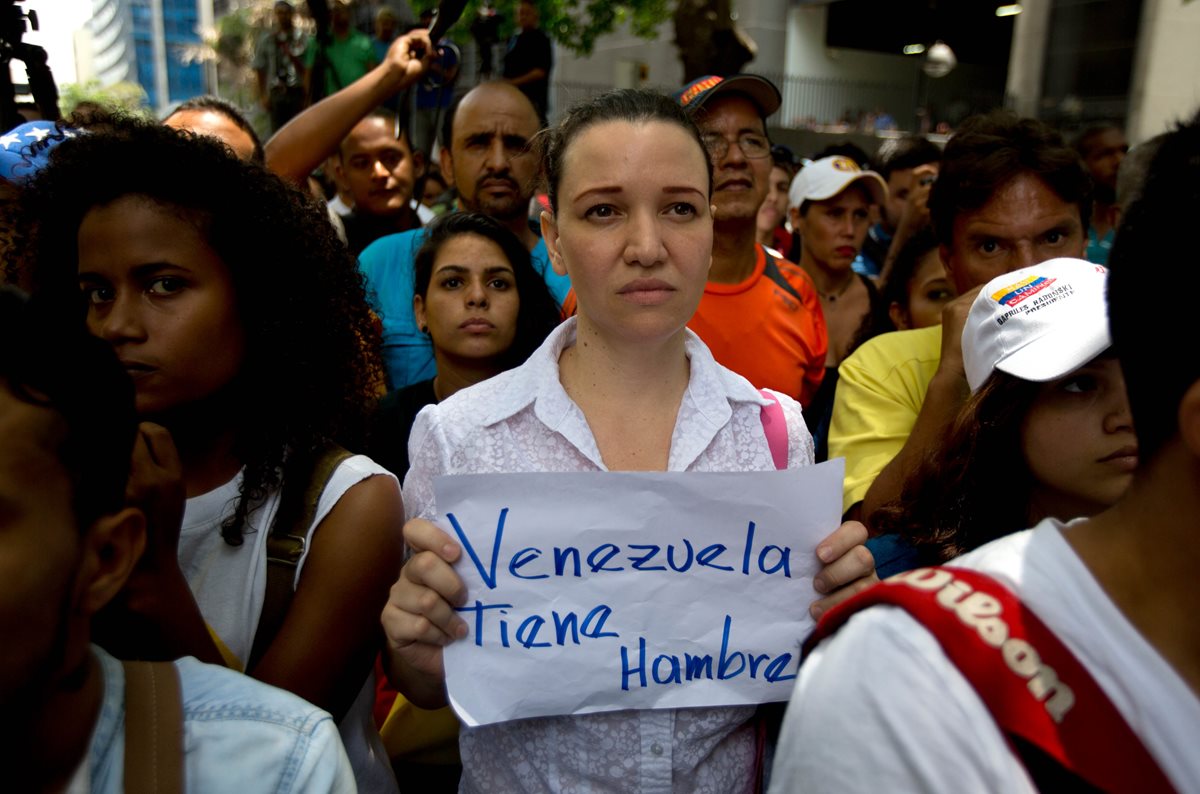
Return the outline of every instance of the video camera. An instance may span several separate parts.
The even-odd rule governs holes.
[[[24,11],[18,4],[25,0],[0,0],[0,132],[6,132],[26,120],[18,113],[10,68],[12,60],[18,60],[25,64],[31,93],[43,119],[55,122],[59,117],[57,88],[50,69],[45,48],[21,41],[26,30],[39,30],[37,14],[34,10]]]

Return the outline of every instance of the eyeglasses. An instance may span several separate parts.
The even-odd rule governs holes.
[[[702,135],[702,140],[712,159],[720,160],[726,156],[732,143],[736,143],[745,158],[752,159],[761,159],[771,155],[771,143],[765,136],[756,134],[742,134],[733,142],[718,133],[707,133]]]

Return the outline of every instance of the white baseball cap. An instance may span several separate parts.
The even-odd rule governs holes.
[[[788,192],[789,208],[798,208],[805,201],[821,201],[835,197],[854,181],[861,180],[869,192],[873,203],[882,205],[887,199],[888,193],[886,183],[878,173],[863,170],[852,158],[836,155],[806,163],[793,179]]]
[[[977,391],[996,369],[1028,382],[1043,382],[1064,376],[1090,361],[1111,345],[1105,294],[1107,268],[1080,259],[1058,258],[1004,274],[987,283],[973,302],[962,335],[962,352],[968,383],[973,393]]]

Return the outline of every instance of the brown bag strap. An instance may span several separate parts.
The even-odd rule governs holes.
[[[124,777],[126,794],[181,794],[185,791],[183,764],[183,713],[181,692],[177,669],[172,662],[156,662],[124,661],[126,706]]]
[[[280,496],[280,502],[267,542],[267,564],[264,602],[249,658],[243,671],[249,674],[263,657],[280,629],[293,596],[295,573],[306,547],[320,498],[337,467],[353,454],[339,446],[330,444],[315,459],[310,476],[303,490],[285,485]]]

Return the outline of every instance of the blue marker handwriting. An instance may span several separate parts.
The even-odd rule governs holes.
[[[732,549],[724,543],[711,543],[698,548],[686,536],[668,544],[603,542],[590,546],[556,546],[546,550],[536,547],[525,547],[507,557],[506,573],[517,579],[534,580],[562,577],[581,578],[585,575],[631,571],[685,573],[702,568],[747,576],[763,574],[791,578],[792,547],[769,544],[755,547],[756,522],[749,520],[740,549]],[[501,558],[501,545],[510,508],[500,509],[489,556],[485,564],[467,532],[453,513],[448,513],[447,518],[484,583],[490,589],[497,589],[497,571]]]

